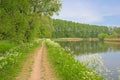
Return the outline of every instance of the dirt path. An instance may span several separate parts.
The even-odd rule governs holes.
[[[41,46],[42,47],[39,47],[35,50],[34,55],[30,55],[28,56],[29,60],[28,58],[24,64],[23,69],[20,74],[16,79],[17,80],[57,80],[57,78],[55,77],[51,68],[51,66],[47,58],[46,48],[44,42],[43,42]]]

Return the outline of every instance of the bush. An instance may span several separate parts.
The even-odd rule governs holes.
[[[15,46],[15,45],[11,43],[8,41],[0,41],[0,53],[4,53]]]
[[[108,34],[102,33],[98,35],[99,40],[102,40],[103,42],[104,38],[108,38],[110,36]]]
[[[0,40],[2,40],[3,39],[3,35],[1,33],[0,35]]]

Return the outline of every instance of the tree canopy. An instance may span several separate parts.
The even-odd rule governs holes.
[[[0,40],[3,40],[8,39],[15,42],[19,43],[26,42],[30,41],[37,37],[50,37],[51,35],[50,30],[52,30],[52,25],[51,27],[52,22],[50,21],[52,21],[50,17],[55,13],[56,15],[59,10],[61,6],[61,4],[59,0],[0,0]],[[47,31],[49,30],[50,32]]]
[[[105,26],[101,26],[86,24],[78,23],[70,21],[62,20],[58,19],[54,19],[53,22],[54,28],[53,35],[51,35],[55,38],[66,38],[66,37],[70,38],[68,37],[73,38],[75,37],[80,38],[99,38],[99,35],[102,34],[109,35],[107,36],[103,36],[108,38],[112,37],[115,38],[120,37],[119,34],[120,36],[120,27],[113,27],[115,28]]]

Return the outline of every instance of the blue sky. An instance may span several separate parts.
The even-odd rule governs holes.
[[[114,26],[120,26],[120,0],[61,0],[62,4],[62,7],[59,13],[59,16],[55,15],[52,17],[65,20],[69,20],[82,23],[92,24],[99,25]]]

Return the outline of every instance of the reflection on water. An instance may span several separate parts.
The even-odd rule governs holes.
[[[91,54],[93,55],[89,54],[85,55],[87,54],[80,56],[75,56],[75,59],[79,60],[80,62],[86,66],[88,66],[90,68],[94,68],[96,72],[106,77],[107,77],[108,80],[112,80],[112,75],[111,77],[112,72],[104,65],[103,61],[102,56],[96,53],[97,54]]]
[[[79,60],[82,63],[90,68],[95,68],[96,72],[100,73],[102,75],[107,79],[105,80],[120,80],[120,45],[116,44],[108,44],[108,43],[106,44],[102,42],[96,41],[90,41],[92,42],[86,41],[82,41],[78,42],[57,42],[61,44],[60,45],[66,49],[66,51],[71,52],[74,54],[75,59]]]
[[[78,42],[68,41],[70,42],[66,41],[67,42],[63,41],[65,42],[57,42],[60,43],[61,46],[67,48],[68,48],[72,51],[74,51],[74,54],[77,55],[91,53],[93,54],[94,53],[109,52],[119,51],[120,49],[120,45],[106,44],[102,42],[96,41],[90,41],[92,42],[86,41],[76,41]]]

